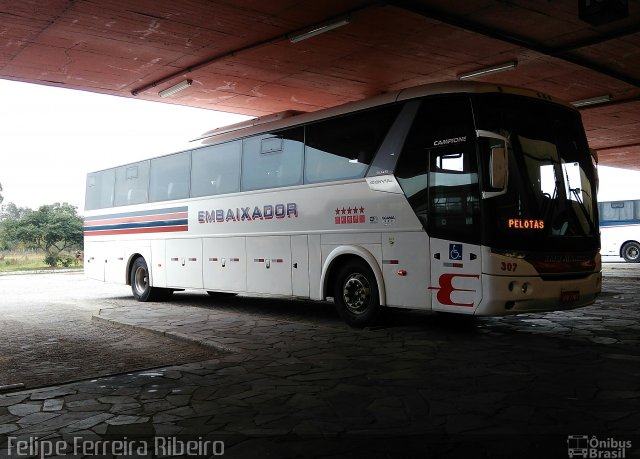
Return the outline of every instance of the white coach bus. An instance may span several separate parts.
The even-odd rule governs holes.
[[[602,255],[612,255],[622,257],[625,261],[637,263],[640,262],[640,200],[625,200],[621,201],[608,201],[598,203],[599,209],[602,244]]]
[[[89,278],[129,284],[137,301],[166,300],[175,290],[192,289],[210,292],[273,294],[322,300],[332,298],[341,317],[354,327],[371,323],[383,307],[411,308],[462,314],[498,315],[572,308],[592,304],[602,287],[596,196],[596,171],[578,111],[543,94],[493,85],[454,82],[411,88],[315,113],[274,115],[207,132],[193,149],[88,174],[86,187],[85,270]]]

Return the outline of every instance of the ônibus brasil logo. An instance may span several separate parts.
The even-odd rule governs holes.
[[[627,457],[627,449],[632,449],[632,442],[628,440],[620,440],[613,438],[600,439],[594,435],[590,437],[587,435],[571,435],[567,437],[568,458],[574,458],[623,459]]]

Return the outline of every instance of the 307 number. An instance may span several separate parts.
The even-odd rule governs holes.
[[[501,269],[502,271],[515,272],[517,268],[517,263],[512,263],[502,262],[501,265]]]

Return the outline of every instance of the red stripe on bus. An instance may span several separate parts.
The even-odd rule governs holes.
[[[177,232],[188,231],[188,225],[182,225],[178,226],[162,227],[140,228],[129,229],[111,230],[107,230],[85,231],[83,235],[87,236],[117,235],[128,234],[160,233],[163,232]]]
[[[100,226],[113,224],[132,223],[179,219],[188,218],[188,212],[180,212],[178,213],[163,214],[121,218],[101,220],[95,220],[84,223],[84,227]]]

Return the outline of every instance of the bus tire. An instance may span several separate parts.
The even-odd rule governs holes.
[[[161,301],[169,299],[173,293],[172,289],[156,288],[151,286],[149,280],[149,272],[146,262],[143,257],[139,257],[133,263],[130,274],[130,282],[133,295],[136,300],[141,302],[156,301]]]
[[[373,272],[365,262],[358,260],[351,260],[340,268],[335,278],[334,293],[334,299],[337,311],[343,320],[352,327],[362,327],[374,323],[378,317],[382,308],[380,304],[377,283]]]
[[[621,254],[625,261],[632,263],[636,263],[640,262],[640,244],[635,241],[625,243],[622,247]]]

